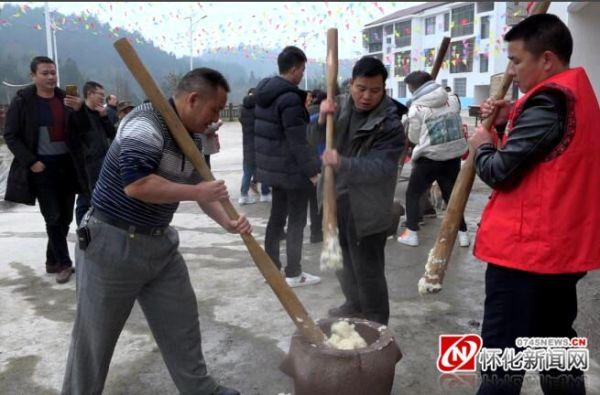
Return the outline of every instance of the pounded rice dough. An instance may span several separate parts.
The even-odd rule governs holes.
[[[327,339],[326,344],[333,348],[343,350],[349,350],[363,348],[367,346],[366,342],[355,329],[355,325],[343,320],[334,323],[331,327],[331,336]]]

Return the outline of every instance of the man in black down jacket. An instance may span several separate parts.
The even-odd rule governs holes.
[[[287,215],[288,219],[286,242],[287,255],[286,280],[291,287],[320,283],[320,278],[303,272],[300,263],[304,228],[307,220],[307,206],[312,188],[316,183],[319,167],[316,154],[307,142],[306,129],[309,119],[305,105],[306,93],[298,88],[304,72],[307,59],[303,51],[296,47],[288,46],[278,55],[279,76],[262,79],[256,89],[255,126],[255,147],[258,181],[273,186],[271,212],[265,235],[265,250],[280,269],[279,243]]]
[[[255,175],[256,171],[256,166],[254,142],[254,126],[255,118],[254,114],[255,104],[255,88],[251,88],[248,92],[248,96],[244,97],[239,120],[242,126],[243,140],[243,175],[241,185],[241,195],[238,201],[239,204],[250,204],[255,203],[255,199],[248,195],[252,179]],[[270,201],[270,190],[268,185],[262,183],[261,188],[261,201]]]
[[[45,221],[48,240],[46,255],[46,273],[56,273],[56,281],[60,283],[67,282],[72,274],[72,263],[67,244],[67,236],[72,219],[74,198],[82,182],[77,176],[72,156],[66,142],[68,134],[67,121],[71,109],[78,110],[82,104],[82,100],[73,96],[68,96],[57,87],[56,66],[50,58],[40,56],[34,58],[30,65],[31,74],[34,84],[18,91],[7,112],[6,127],[4,136],[8,147],[14,155],[7,182],[5,200],[35,206],[36,198]]]
[[[93,81],[89,81],[84,84],[83,93],[85,100],[84,104],[79,111],[72,112],[68,119],[68,128],[70,132],[68,136],[67,141],[76,161],[79,177],[85,181],[82,192],[78,195],[76,205],[76,222],[78,227],[84,215],[90,207],[91,194],[99,177],[103,161],[112,140],[116,133],[114,124],[108,115],[108,108],[103,107],[104,97],[104,87],[98,83]]]

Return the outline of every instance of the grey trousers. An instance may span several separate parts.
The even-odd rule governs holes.
[[[88,224],[91,236],[91,242],[85,251],[76,248],[77,302],[76,315],[63,385],[62,394],[101,394],[103,389],[115,345],[136,299],[141,307],[172,378],[181,394],[212,394],[218,385],[213,378],[208,375],[202,352],[196,297],[191,285],[186,264],[178,249],[179,240],[177,232],[170,226],[163,236],[131,235],[126,231],[101,222],[92,216]]]

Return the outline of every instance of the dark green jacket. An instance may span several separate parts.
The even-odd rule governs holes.
[[[392,224],[392,206],[397,178],[398,161],[405,143],[405,134],[397,108],[390,98],[385,96],[381,103],[371,112],[363,127],[358,130],[352,140],[351,157],[342,157],[341,166],[335,177],[343,177],[348,188],[351,209],[357,232],[359,238],[386,231]],[[352,98],[348,95],[339,95],[336,99],[338,109],[334,115],[335,128],[334,141],[334,148],[339,148],[348,137],[347,133],[353,106]],[[325,141],[325,125],[320,125],[315,121],[309,125],[309,140],[314,146]],[[319,199],[322,200],[322,179],[319,184]]]

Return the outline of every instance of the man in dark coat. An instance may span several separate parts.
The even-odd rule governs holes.
[[[273,186],[272,206],[265,237],[265,250],[280,269],[281,267],[279,256],[279,239],[288,216],[286,243],[287,255],[286,280],[291,287],[315,284],[320,282],[320,278],[303,272],[300,264],[303,234],[307,219],[307,206],[313,185],[316,184],[319,166],[315,151],[309,146],[306,136],[306,129],[309,119],[305,105],[306,93],[298,88],[304,72],[307,59],[303,51],[296,47],[288,46],[278,56],[279,76],[262,79],[256,89],[255,126],[255,147],[258,181]]]
[[[248,96],[244,97],[239,119],[242,126],[243,140],[243,175],[241,185],[241,195],[237,202],[240,204],[251,204],[257,202],[254,198],[248,194],[252,180],[255,176],[256,170],[256,166],[254,142],[254,124],[255,118],[254,114],[255,102],[255,88],[251,88],[248,92]],[[261,201],[270,201],[270,190],[268,185],[262,183],[261,188]]]
[[[343,258],[343,268],[337,274],[346,300],[344,304],[329,311],[330,316],[343,317],[360,316],[372,321],[387,324],[389,319],[389,304],[387,284],[385,276],[385,256],[384,251],[388,230],[392,223],[392,209],[397,176],[398,160],[404,146],[405,136],[397,106],[385,94],[385,83],[388,73],[381,61],[371,57],[363,57],[353,67],[350,85],[350,95],[341,95],[336,98],[337,104],[332,100],[325,100],[321,103],[319,117],[310,127],[309,134],[313,145],[325,141],[326,115],[333,113],[336,132],[332,150],[325,150],[322,157],[323,165],[331,165],[336,173],[337,218],[339,230],[339,240]]]
[[[104,99],[104,87],[98,83],[93,81],[87,81],[82,89],[85,100],[84,105],[77,111],[71,113],[68,120],[68,128],[70,132],[67,141],[77,163],[77,170],[81,178],[86,180],[82,192],[78,195],[76,205],[76,222],[79,226],[85,213],[90,207],[91,194],[98,179],[104,158],[112,140],[115,136],[115,128],[113,122],[109,119],[107,107],[101,106]]]
[[[56,282],[63,283],[68,281],[72,273],[72,264],[67,245],[67,236],[72,218],[74,198],[81,182],[78,178],[70,151],[67,146],[67,118],[71,109],[78,110],[82,104],[82,100],[73,96],[67,96],[57,87],[56,66],[50,58],[40,56],[33,59],[30,66],[31,74],[34,84],[19,91],[11,103],[6,118],[5,140],[14,157],[8,176],[5,200],[28,205],[35,205],[36,197],[45,221],[48,240],[46,255],[46,273],[56,273]]]
[[[108,118],[113,125],[115,125],[119,122],[118,115],[118,108],[119,102],[117,96],[113,94],[109,94],[106,98],[106,113],[108,117]]]

